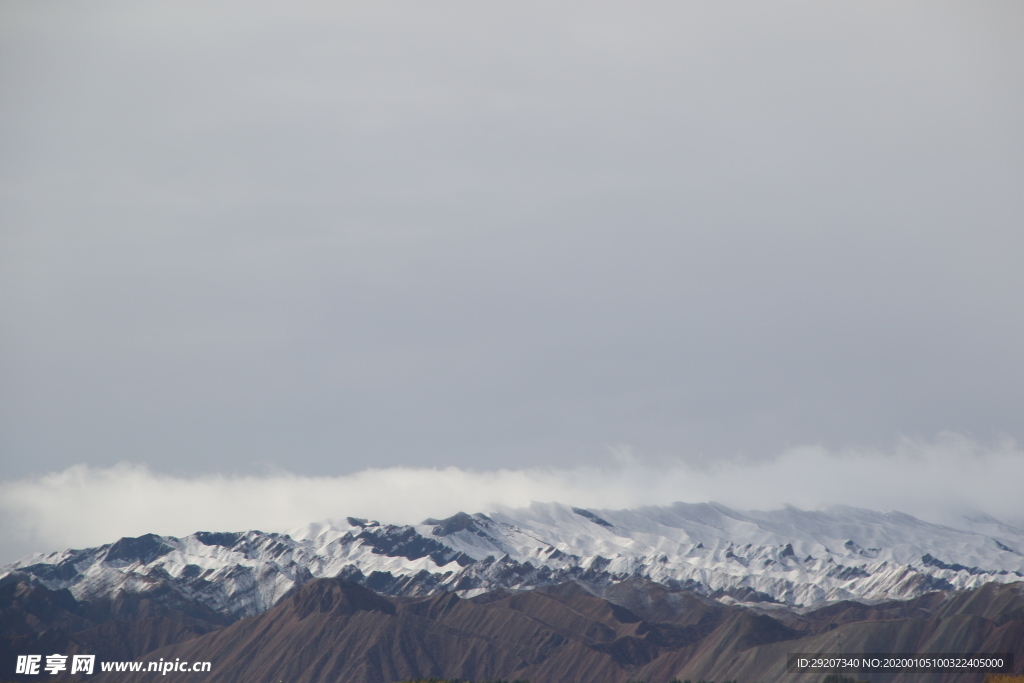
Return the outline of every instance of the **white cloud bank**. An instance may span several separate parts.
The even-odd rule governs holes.
[[[836,503],[879,509],[897,509],[932,521],[947,522],[962,512],[983,512],[1019,526],[1024,520],[1024,449],[1011,441],[985,446],[955,434],[944,434],[932,441],[903,440],[892,449],[831,451],[815,446],[794,448],[767,462],[721,461],[699,466],[678,460],[653,463],[620,451],[612,463],[572,469],[541,468],[485,471],[396,467],[364,470],[350,475],[313,477],[280,472],[261,476],[169,476],[129,462],[108,469],[80,465],[35,478],[0,482],[0,562],[9,562],[30,552],[87,547],[146,533],[185,535],[198,530],[245,530],[286,531],[312,521],[358,516],[398,523],[411,523],[464,511],[485,511],[497,505],[519,507],[534,501],[556,501],[593,508],[622,508],[679,501],[696,502],[714,500],[739,509],[770,509],[789,504],[808,509]]]

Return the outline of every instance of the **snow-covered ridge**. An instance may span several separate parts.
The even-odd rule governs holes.
[[[525,589],[574,579],[601,584],[638,576],[726,600],[769,601],[803,607],[831,600],[909,598],[934,589],[969,589],[990,581],[1008,582],[1024,580],[1024,532],[989,518],[967,519],[962,530],[931,524],[902,513],[839,507],[810,512],[790,507],[768,512],[739,512],[718,504],[683,504],[627,510],[587,510],[553,503],[452,517],[404,527],[348,517],[346,522],[311,524],[287,534],[201,532],[182,538],[152,535],[123,539],[103,547],[31,557],[0,569],[0,582],[23,576],[53,589],[68,588],[80,600],[112,598],[123,592],[143,594],[159,600],[196,600],[219,612],[235,617],[258,613],[272,606],[291,589],[317,577],[345,576],[389,595],[418,595],[447,590],[469,596],[500,587]]]

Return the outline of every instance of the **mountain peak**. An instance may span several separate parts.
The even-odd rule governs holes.
[[[372,591],[354,582],[339,578],[326,578],[312,581],[301,588],[295,596],[293,603],[296,611],[300,618],[304,618],[315,612],[322,613],[351,615],[361,611],[382,612],[388,614],[394,614],[395,609],[393,604]]]
[[[452,591],[467,598],[498,589],[518,591],[580,580],[597,590],[635,578],[695,592],[720,601],[767,602],[804,607],[837,601],[909,598],[937,588],[970,589],[990,582],[1007,583],[1024,579],[1024,555],[1011,549],[1024,548],[1024,531],[987,521],[981,530],[966,530],[931,524],[908,515],[851,508],[806,511],[790,506],[775,511],[736,511],[719,504],[678,504],[621,510],[589,509],[554,503],[536,503],[521,509],[501,508],[488,514],[459,512],[445,519],[427,519],[418,526],[383,524],[353,517],[344,525],[314,523],[288,534],[258,532],[201,532],[182,538],[150,534],[95,548],[33,557],[0,569],[0,583],[16,575],[53,590],[69,589],[77,600],[139,594],[171,603],[198,600],[211,610],[241,616],[260,613],[315,579],[337,577],[388,595],[417,597]],[[366,610],[384,608],[350,586],[309,600],[316,609]]]

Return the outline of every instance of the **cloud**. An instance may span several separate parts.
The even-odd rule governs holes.
[[[739,509],[772,509],[789,503],[806,509],[832,504],[901,510],[932,521],[947,521],[966,511],[983,512],[1018,525],[1024,520],[1024,504],[1019,495],[1019,482],[1024,481],[1024,450],[1011,440],[987,446],[950,432],[930,441],[904,440],[889,449],[855,449],[835,451],[815,446],[794,448],[769,461],[747,462],[736,460],[696,464],[675,460],[652,461],[619,447],[605,463],[568,469],[540,468],[476,471],[468,469],[395,467],[368,469],[344,476],[301,476],[285,472],[256,476],[213,475],[186,477],[158,473],[140,464],[124,463],[107,469],[80,465],[38,477],[0,483],[0,526],[5,554],[0,561],[10,561],[28,552],[97,545],[144,533],[184,535],[200,530],[243,530],[286,531],[306,523],[352,515],[409,524],[459,511],[485,511],[496,506],[524,506],[533,501],[554,501],[595,508],[622,508],[679,501],[696,502],[714,500]]]

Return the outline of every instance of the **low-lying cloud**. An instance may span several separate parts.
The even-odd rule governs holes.
[[[539,468],[480,471],[451,467],[440,469],[397,467],[365,470],[342,476],[303,476],[285,472],[254,476],[213,475],[189,477],[167,475],[130,462],[107,468],[78,465],[39,477],[0,482],[0,561],[9,562],[27,553],[97,545],[146,533],[185,535],[198,530],[245,530],[286,531],[310,522],[356,516],[397,523],[413,523],[462,511],[485,511],[496,506],[524,507],[534,501],[554,501],[594,508],[621,508],[677,502],[717,501],[739,509],[772,509],[788,504],[807,509],[836,504],[903,511],[929,520],[949,523],[965,512],[983,512],[1018,526],[1024,522],[1024,502],[1019,489],[1024,477],[1024,450],[1013,441],[984,445],[953,433],[929,441],[903,440],[892,448],[831,451],[814,445],[791,449],[766,462],[733,460],[696,464],[680,460],[654,461],[617,448],[606,463],[569,469]]]

